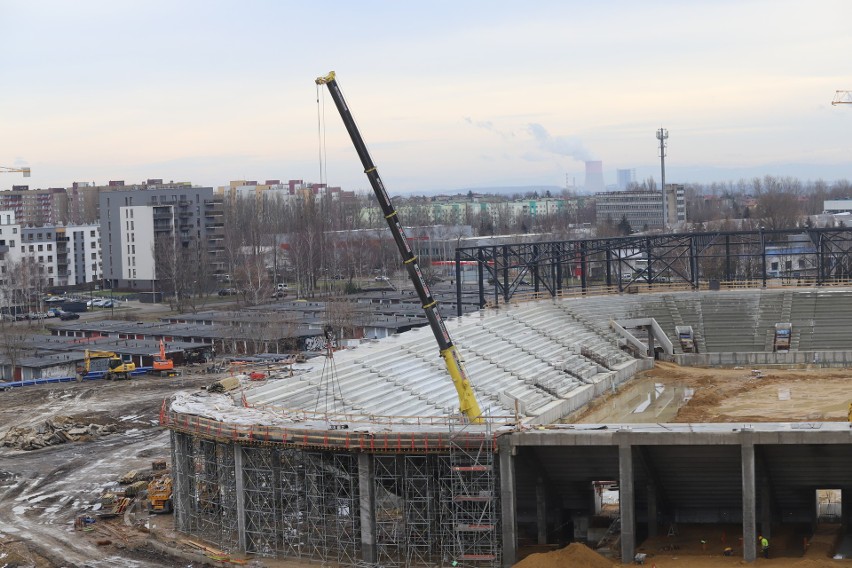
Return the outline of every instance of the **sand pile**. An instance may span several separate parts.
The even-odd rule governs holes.
[[[516,568],[613,568],[613,562],[580,543],[572,543],[567,547],[547,553],[534,553],[513,566]]]

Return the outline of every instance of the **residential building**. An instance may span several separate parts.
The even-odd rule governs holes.
[[[11,191],[0,192],[0,210],[10,210],[14,212],[17,222],[22,225],[43,226],[62,224],[68,223],[68,200],[65,188],[55,188],[31,190],[27,185],[15,185]]]
[[[127,187],[115,187],[108,191],[102,191],[99,196],[99,208],[103,262],[103,276],[106,286],[151,291],[163,288],[156,283],[162,276],[158,274],[154,251],[155,241],[163,239],[177,250],[192,249],[206,262],[205,271],[212,276],[224,273],[223,252],[224,228],[222,202],[220,198],[215,198],[213,187],[194,187],[187,182]]]
[[[99,238],[99,227],[95,225],[83,225],[81,226],[59,226],[25,227],[21,230],[20,253],[22,258],[29,259],[37,268],[40,280],[47,287],[78,285],[99,282],[101,274],[101,258]]]

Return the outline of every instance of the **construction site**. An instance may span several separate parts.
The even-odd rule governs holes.
[[[179,375],[33,385],[4,391],[0,498],[1,552],[33,566],[168,566],[189,562],[288,567],[313,563],[346,566],[557,566],[560,558],[602,567],[644,559],[657,566],[722,566],[750,559],[779,566],[822,566],[847,557],[848,510],[842,508],[843,489],[850,485],[849,375],[843,323],[852,315],[852,290],[835,287],[632,293],[509,303],[447,322],[462,355],[485,420],[477,424],[457,412],[460,399],[426,327],[297,363],[230,366],[210,373],[202,366],[184,366]],[[141,473],[164,459],[168,464],[172,513],[151,511],[152,501],[125,496],[137,481],[121,483],[130,471]],[[777,322],[790,323],[789,350],[773,350]],[[760,558],[757,535],[772,539],[771,559]],[[115,506],[124,507],[115,517],[99,517]],[[691,327],[691,344],[675,329]],[[723,360],[717,368],[707,365],[701,357]]]
[[[452,320],[449,331],[462,348],[486,420],[478,425],[451,411],[459,397],[435,353],[426,328],[314,360],[291,378],[217,394],[199,392],[175,397],[160,420],[172,433],[176,528],[224,548],[272,558],[293,558],[349,565],[416,566],[438,565],[511,566],[528,547],[557,547],[574,541],[603,546],[613,558],[630,563],[645,540],[678,534],[678,526],[705,525],[708,531],[726,530],[739,559],[755,560],[757,534],[809,533],[821,516],[816,490],[842,489],[852,483],[846,371],[848,357],[838,324],[852,315],[852,291],[807,289],[639,294],[521,303]],[[702,357],[725,358],[727,368],[697,371],[668,362],[651,371],[653,345],[662,346],[665,361]],[[779,313],[792,323],[792,350],[771,351]],[[618,488],[618,514],[607,516],[602,496],[607,488]],[[694,346],[678,341],[675,322],[692,325]],[[639,395],[632,389],[637,374],[654,382]],[[779,386],[777,376],[795,373],[790,385]],[[846,512],[831,513],[846,527]],[[670,332],[654,337],[656,327]],[[682,386],[670,380],[681,374]],[[807,384],[820,380],[814,392]]]
[[[338,349],[332,325],[323,326],[324,356],[261,369],[212,366],[180,374],[170,365],[155,379],[134,378],[135,364],[117,356],[86,353],[87,376],[92,358],[107,358],[104,379],[128,378],[102,389],[81,383],[15,383],[3,417],[17,429],[5,432],[0,503],[0,546],[21,546],[17,556],[38,566],[163,566],[187,564],[276,566],[495,567],[604,566],[630,563],[699,568],[757,562],[781,566],[826,566],[852,556],[849,532],[852,507],[842,507],[843,494],[852,489],[852,436],[848,390],[852,309],[848,231],[811,229],[794,236],[820,244],[796,259],[801,272],[769,281],[766,243],[789,232],[698,233],[565,242],[506,244],[456,250],[457,317],[445,322],[332,73],[315,81],[329,89],[371,183],[428,326]],[[461,260],[477,263],[476,313],[462,314]],[[152,472],[144,487],[121,472],[147,464]],[[97,532],[98,538],[56,536],[72,530]],[[95,427],[99,411],[109,416],[107,428]],[[711,267],[725,278],[706,279],[701,271]],[[55,418],[59,410],[77,409],[67,421]],[[119,477],[131,481],[121,494],[114,488]],[[162,343],[157,361],[167,365]],[[131,494],[145,489],[145,502]]]

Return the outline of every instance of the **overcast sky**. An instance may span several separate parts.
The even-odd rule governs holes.
[[[318,1],[0,0],[0,166],[31,166],[32,178],[6,172],[0,179],[0,190],[24,182],[34,188],[67,186],[76,181],[136,183],[152,177],[218,187],[236,179],[322,181],[348,189],[370,189],[331,99],[313,81],[333,69],[390,193],[499,186],[583,184],[585,159],[603,160],[606,183],[615,183],[615,168],[636,168],[638,179],[660,178],[656,129],[670,130],[666,177],[669,182],[727,181],[755,175],[793,175],[802,179],[852,179],[852,105],[830,105],[836,89],[852,89],[852,3],[847,0],[569,1]]]

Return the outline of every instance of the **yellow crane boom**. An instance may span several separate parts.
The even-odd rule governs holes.
[[[416,290],[430,326],[438,344],[440,355],[444,361],[458,394],[460,411],[472,423],[483,423],[482,411],[477,400],[458,351],[452,341],[438,310],[438,302],[433,298],[414,255],[399,219],[397,212],[394,208],[336,81],[334,71],[316,79],[316,84],[326,86],[331,97],[334,101],[357,152],[402,257],[403,263]]]

